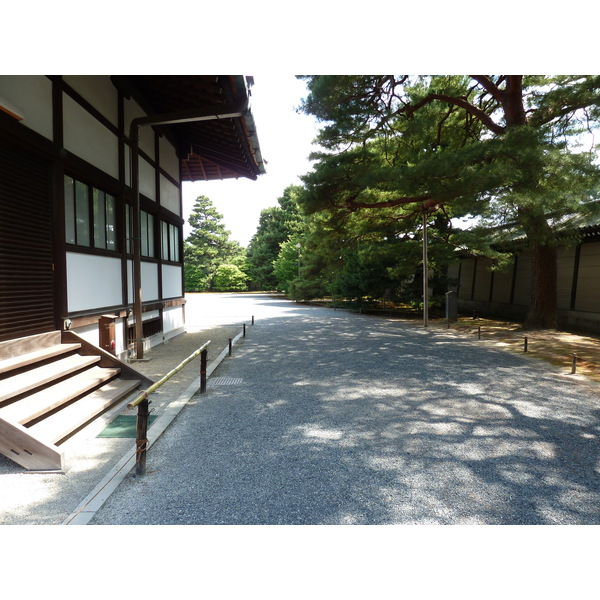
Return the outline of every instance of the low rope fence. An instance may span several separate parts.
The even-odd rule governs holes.
[[[136,476],[144,475],[146,472],[146,463],[148,444],[148,425],[150,412],[149,407],[150,402],[149,398],[150,394],[154,392],[180,371],[194,359],[200,356],[200,393],[205,393],[207,385],[207,376],[208,348],[211,343],[210,339],[160,379],[145,390],[139,393],[132,401],[127,404],[127,408],[131,410],[138,407],[136,426]],[[228,355],[232,356],[232,339],[229,337],[229,342]],[[244,322],[242,332],[244,337],[246,337],[246,325]],[[254,324],[254,315],[251,319],[252,326]]]
[[[146,459],[148,443],[147,435],[149,415],[149,395],[160,387],[175,375],[181,371],[184,367],[198,356],[201,355],[200,370],[200,392],[203,393],[206,389],[206,377],[208,348],[211,342],[210,339],[159,380],[142,392],[126,406],[131,410],[138,407],[136,427],[136,475],[144,475],[146,472]]]
[[[548,341],[541,339],[536,339],[530,335],[517,336],[507,337],[504,341],[507,345],[511,345],[517,349],[521,347],[523,353],[531,353],[532,349],[532,342],[534,354],[537,349],[541,357],[546,354],[554,359],[555,364],[559,365],[561,357],[564,358],[564,362],[565,366],[570,367],[570,374],[576,374],[578,367],[582,363],[586,363],[590,367],[595,367],[592,361],[585,359],[582,355],[580,350],[573,352],[568,351],[565,347],[561,352],[557,350],[545,352]],[[485,325],[477,325],[476,333],[478,339],[482,339],[482,335],[487,333]],[[450,321],[447,321],[447,328],[450,328]],[[498,337],[492,334],[491,340]],[[561,345],[567,346],[569,343],[565,342]]]

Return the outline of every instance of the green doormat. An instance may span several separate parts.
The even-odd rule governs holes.
[[[99,438],[136,438],[136,415],[118,415],[101,433],[96,436]],[[148,427],[152,424],[157,417],[156,415],[149,415]]]

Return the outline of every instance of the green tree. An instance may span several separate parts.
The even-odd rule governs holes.
[[[246,280],[247,282],[247,276],[236,264],[224,264],[217,267],[214,275],[213,286],[214,290],[223,292],[228,291],[243,291],[247,289]]]
[[[303,187],[292,185],[286,188],[278,201],[279,206],[265,209],[261,213],[257,230],[250,242],[247,250],[248,274],[254,282],[264,289],[273,289],[277,287],[278,281],[273,271],[273,264],[279,254],[281,245],[292,235],[302,232],[303,220],[297,205],[297,198]]]
[[[526,327],[554,327],[556,322],[556,237],[551,218],[557,214],[574,213],[591,209],[600,176],[594,146],[584,151],[576,146],[583,133],[597,126],[600,115],[600,77],[582,76],[537,77],[519,76],[308,76],[309,94],[302,109],[326,122],[318,141],[328,152],[322,153],[315,172],[306,179],[307,193],[304,204],[306,211],[329,210],[362,211],[375,209],[389,220],[405,224],[399,229],[416,232],[423,214],[442,214],[446,219],[469,215],[481,216],[492,225],[514,223],[525,234],[532,257],[531,301]],[[471,242],[489,251],[490,235],[469,237]]]
[[[289,292],[291,282],[299,276],[299,264],[300,262],[298,244],[301,243],[298,236],[294,236],[281,244],[279,253],[277,257],[273,262],[273,275],[277,282],[277,289]]]
[[[223,217],[216,209],[209,198],[205,196],[199,196],[196,200],[188,221],[193,229],[184,244],[185,278],[185,290],[189,292],[194,291],[207,291],[213,289],[213,282],[215,274],[219,266],[227,263],[238,264],[239,268],[244,265],[244,252],[239,243],[229,239],[230,232],[226,228],[222,221]]]

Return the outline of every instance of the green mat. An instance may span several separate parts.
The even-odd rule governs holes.
[[[118,415],[102,432],[97,435],[98,438],[136,438],[136,415]],[[158,416],[155,415],[150,415],[149,417],[148,428]]]

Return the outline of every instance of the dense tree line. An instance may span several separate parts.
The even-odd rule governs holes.
[[[284,190],[283,194],[278,200],[278,206],[261,210],[257,231],[251,239],[247,249],[248,273],[255,285],[262,289],[270,290],[281,289],[288,290],[288,267],[282,257],[278,262],[277,273],[275,264],[285,243],[287,258],[290,246],[301,242],[302,234],[304,227],[304,221],[298,206],[298,199],[302,191],[302,187],[291,185]],[[291,274],[298,272],[292,270]]]
[[[531,302],[527,325],[533,327],[555,326],[557,231],[568,229],[568,215],[597,214],[600,173],[594,136],[600,117],[600,76],[385,76],[306,76],[309,93],[301,109],[323,121],[313,170],[302,178],[303,185],[286,187],[276,207],[263,210],[256,233],[248,246],[243,270],[256,289],[282,289],[298,300],[326,295],[357,300],[386,297],[418,303],[422,300],[422,242],[424,226],[428,230],[430,289],[440,299],[448,288],[447,267],[458,251],[491,257],[497,270],[508,264],[512,252],[510,240],[521,237],[532,256]],[[232,247],[221,230],[216,239],[205,236],[198,251],[199,234],[185,254],[203,266],[193,275],[212,289],[215,263],[242,263],[242,249]],[[200,206],[207,227],[217,234],[214,214]],[[478,226],[463,230],[455,225],[461,218],[477,218]],[[577,242],[577,231],[570,231],[572,242]]]

